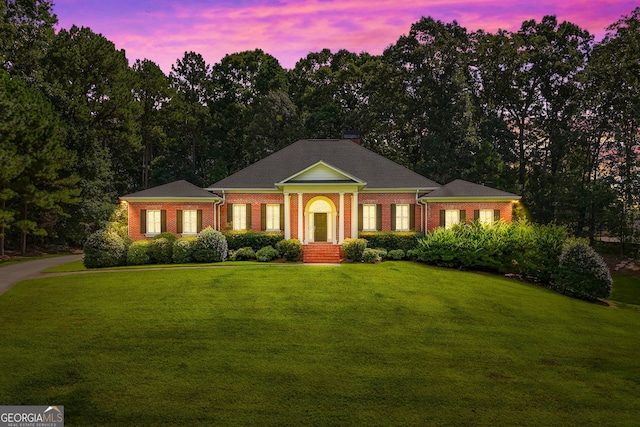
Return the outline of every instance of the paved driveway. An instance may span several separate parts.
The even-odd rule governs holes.
[[[23,280],[40,276],[40,272],[49,268],[62,264],[82,259],[84,255],[80,254],[78,255],[72,255],[46,258],[30,261],[23,262],[2,267],[0,267],[0,296],[17,283]]]

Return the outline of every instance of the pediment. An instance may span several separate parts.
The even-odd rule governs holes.
[[[360,179],[345,172],[333,166],[322,161],[320,161],[312,165],[283,180],[276,184],[310,184],[315,183],[330,184],[332,183],[341,184],[349,183],[354,184],[365,184],[365,182]]]

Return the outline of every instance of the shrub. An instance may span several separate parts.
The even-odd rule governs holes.
[[[231,261],[254,260],[256,259],[256,254],[252,247],[244,247],[234,251],[230,258]]]
[[[88,237],[84,247],[84,258],[83,263],[88,268],[94,268],[118,266],[126,264],[127,249],[123,239],[116,233],[112,231],[99,230]]]
[[[523,260],[522,273],[527,276],[536,278],[539,281],[545,283],[551,283],[558,270],[559,263],[559,259],[568,236],[566,229],[563,227],[555,225],[547,225],[543,226],[533,226],[533,230],[530,245],[526,250],[525,256]]]
[[[284,239],[283,233],[269,232],[243,231],[225,231],[224,234],[227,240],[229,250],[237,250],[244,247],[251,247],[255,252],[266,246],[270,246],[275,247],[278,242]]]
[[[152,261],[149,255],[150,244],[151,242],[147,240],[140,240],[132,243],[129,247],[127,251],[127,265],[141,265],[148,264]]]
[[[275,248],[278,252],[280,257],[284,258],[288,261],[297,261],[301,259],[303,251],[302,245],[298,239],[290,239],[288,240],[281,240],[276,244]]]
[[[382,248],[375,248],[375,249],[378,253],[381,259],[383,260],[387,258],[388,252],[386,249]]]
[[[363,262],[368,263],[376,263],[381,261],[382,259],[381,254],[380,256],[380,251],[376,249],[367,248],[363,251],[362,260]]]
[[[212,229],[212,227],[207,227],[198,234],[193,245],[193,257],[196,262],[220,262],[226,260],[228,249],[227,242],[225,236],[220,232]]]
[[[163,264],[167,264],[172,262],[173,258],[173,243],[164,237],[160,238],[154,238],[150,242],[149,252],[149,256],[152,263]]]
[[[278,251],[271,246],[267,246],[262,248],[256,253],[256,256],[257,260],[263,262],[268,262],[279,257]]]
[[[194,236],[188,236],[177,239],[174,243],[172,259],[175,264],[181,264],[190,263],[194,261],[193,253],[196,237]]]
[[[405,255],[405,252],[401,249],[396,249],[388,252],[387,257],[388,259],[393,260],[400,260],[404,259]]]
[[[361,261],[364,251],[367,246],[367,241],[364,239],[345,239],[342,246],[343,253],[346,260],[351,261]]]
[[[589,300],[594,300],[598,298],[606,298],[610,295],[612,284],[612,280],[609,269],[603,259],[594,249],[584,242],[576,241],[565,246],[559,258],[559,265],[554,285],[555,289],[564,294],[578,298]]]
[[[414,261],[418,261],[419,259],[419,253],[418,249],[411,249],[406,252],[406,256],[409,260]]]
[[[163,232],[158,234],[157,234],[151,239],[154,240],[160,239],[162,238],[166,239],[173,245],[178,238],[176,235],[170,232]]]
[[[374,248],[383,248],[389,251],[399,249],[406,251],[410,249],[415,249],[420,238],[424,237],[424,233],[412,232],[359,232],[359,237],[367,240],[367,246]]]

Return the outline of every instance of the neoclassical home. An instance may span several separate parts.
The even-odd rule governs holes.
[[[130,237],[135,241],[167,230],[181,236],[195,234],[203,228],[281,232],[285,238],[299,239],[304,245],[329,244],[338,248],[345,239],[358,237],[361,232],[385,231],[398,232],[427,232],[433,229],[476,220],[491,222],[501,219],[511,222],[513,203],[521,199],[518,195],[461,180],[441,185],[361,146],[358,142],[350,139],[309,139],[298,141],[242,170],[203,189],[184,181],[178,181],[120,197],[128,204]]]

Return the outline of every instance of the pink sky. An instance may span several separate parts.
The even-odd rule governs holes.
[[[176,60],[183,57],[185,51],[194,51],[201,54],[210,65],[217,63],[227,54],[259,48],[277,58],[284,68],[293,68],[298,60],[313,52],[328,48],[335,52],[340,49],[377,55],[409,31],[411,25],[427,15],[447,23],[455,20],[469,31],[483,29],[492,33],[498,29],[517,30],[523,21],[531,19],[538,21],[545,15],[556,15],[559,21],[569,21],[589,31],[599,39],[604,35],[605,28],[633,10],[638,5],[637,1],[617,0],[513,0],[509,2],[493,0],[418,0],[410,1],[388,0],[197,0],[186,2],[175,0],[54,0],[54,10],[59,20],[59,27],[69,28],[73,25],[88,27],[112,41],[118,49],[124,49],[130,62],[146,58],[156,62],[167,74]]]

